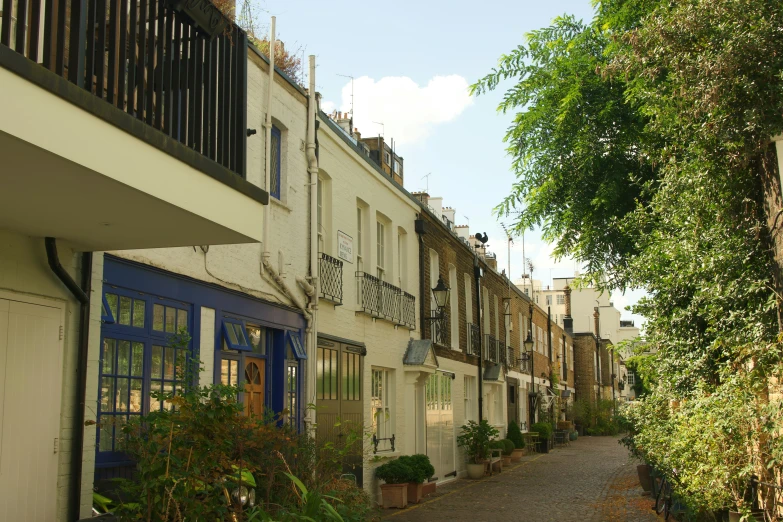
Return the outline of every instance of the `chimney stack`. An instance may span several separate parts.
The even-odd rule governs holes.
[[[565,332],[573,337],[573,320],[571,314],[571,291],[570,287],[567,283],[564,289],[565,312],[565,316],[563,322]]]

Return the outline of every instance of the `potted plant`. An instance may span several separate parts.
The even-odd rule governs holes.
[[[511,462],[519,462],[524,454],[525,442],[521,432],[520,425],[513,421],[509,423],[507,434],[508,439],[514,444],[514,449],[511,455]]]
[[[423,485],[435,472],[434,468],[431,464],[429,459],[426,455],[420,454],[408,456],[401,456],[398,460],[403,462],[409,466],[413,471],[413,479],[407,484],[408,490],[407,495],[409,503],[419,503],[424,496]]]
[[[457,439],[458,446],[464,448],[468,459],[467,470],[469,478],[476,479],[481,478],[484,474],[485,462],[488,457],[490,441],[499,434],[498,430],[490,425],[486,420],[482,420],[480,424],[469,420],[467,424],[462,426],[460,434]]]
[[[502,445],[503,466],[510,466],[512,459],[512,454],[515,448],[514,444],[511,440],[507,439],[501,439],[500,442]]]
[[[375,475],[378,479],[383,480],[385,483],[381,485],[383,509],[407,507],[408,501],[408,483],[418,479],[417,473],[404,461],[396,459],[388,462],[376,468]]]
[[[533,432],[537,433],[539,436],[537,444],[537,451],[541,453],[549,453],[549,443],[552,433],[552,427],[549,423],[543,422],[539,422],[532,425],[530,429]]]

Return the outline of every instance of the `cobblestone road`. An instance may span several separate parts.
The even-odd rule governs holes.
[[[626,449],[613,437],[583,437],[566,447],[557,449],[548,454],[534,454],[504,470],[501,474],[475,481],[460,479],[438,488],[437,494],[418,505],[412,505],[403,510],[387,510],[383,519],[398,522],[408,521],[415,522],[459,521],[482,522],[524,521],[539,522],[551,521],[568,522],[648,522],[657,520],[651,508],[652,502],[649,496],[643,496],[636,474],[636,463],[629,460]]]

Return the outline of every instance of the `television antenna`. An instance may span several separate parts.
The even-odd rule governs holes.
[[[425,192],[429,193],[429,187],[428,182],[429,184],[429,178],[431,174],[431,172],[429,172],[429,173],[421,178],[426,180],[426,187]]]
[[[351,99],[350,112],[351,118],[353,117],[354,113],[354,77],[350,75],[338,74],[336,75],[338,76],[352,79],[351,80]]]
[[[384,136],[385,138],[385,127],[383,122],[377,122],[373,121],[372,123],[379,125],[382,127],[382,131],[381,136]]]

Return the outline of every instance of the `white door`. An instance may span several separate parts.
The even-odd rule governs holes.
[[[62,311],[56,308],[0,298],[0,520],[15,520],[27,522],[47,522],[56,520],[56,510],[59,440],[62,364],[60,334]]]
[[[435,470],[438,483],[456,477],[455,454],[455,435],[453,419],[452,380],[452,375],[440,372],[436,372],[429,377],[425,387],[426,405],[426,422],[427,454]]]

